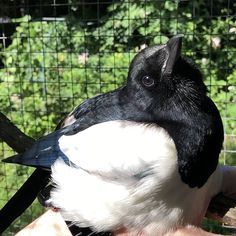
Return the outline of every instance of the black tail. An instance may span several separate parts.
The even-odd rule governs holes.
[[[45,187],[47,183],[50,176],[50,172],[42,169],[37,168],[27,180],[15,194],[0,211],[0,234],[6,230],[14,220],[18,217],[30,206],[37,196],[37,195],[41,189]]]
[[[21,164],[20,161],[19,161],[22,155],[23,154],[18,154],[11,156],[5,159],[1,160],[1,162],[8,163],[14,163]]]

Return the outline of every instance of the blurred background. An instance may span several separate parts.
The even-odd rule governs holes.
[[[232,0],[182,0],[171,1],[153,0],[100,0],[0,0],[0,103],[1,111],[18,127],[28,135],[34,138],[38,138],[52,131],[61,118],[86,99],[98,94],[112,90],[122,85],[126,80],[129,63],[137,52],[148,45],[165,43],[167,39],[177,33],[181,33],[185,35],[183,42],[183,53],[187,56],[194,58],[204,75],[205,82],[208,87],[209,94],[219,109],[224,123],[225,133],[225,140],[220,159],[223,164],[236,165],[236,13],[236,2]],[[0,168],[0,208],[5,204],[32,172],[31,168],[1,163]],[[45,210],[36,202],[16,221],[12,225],[4,235],[13,235],[24,226],[29,223]],[[204,227],[213,232],[225,233],[233,231],[213,222],[204,221]],[[6,158],[14,153],[4,142],[0,142],[0,159]]]

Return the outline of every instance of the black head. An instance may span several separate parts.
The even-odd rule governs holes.
[[[184,100],[193,103],[198,101],[198,97],[206,94],[206,88],[202,80],[202,76],[196,65],[191,59],[182,57],[181,55],[182,41],[183,35],[178,35],[173,37],[165,44],[148,47],[138,53],[134,58],[130,66],[128,77],[127,87],[130,91],[130,95],[136,98],[136,100],[142,109],[149,109],[154,107],[159,108],[163,108],[171,104],[173,105],[179,102],[177,100]]]
[[[152,46],[143,50],[135,56],[130,66],[126,88],[130,103],[136,108],[143,117],[148,117],[147,122],[153,122],[165,129],[173,139],[176,145],[178,156],[179,171],[183,181],[192,187],[200,187],[204,184],[215,169],[217,165],[223,139],[223,127],[219,112],[213,102],[207,96],[207,89],[203,82],[201,73],[194,62],[191,59],[181,56],[182,35],[178,35],[170,39],[165,45]]]

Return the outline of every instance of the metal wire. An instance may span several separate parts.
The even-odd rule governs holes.
[[[230,60],[233,56],[236,58],[236,16],[236,4],[232,0],[220,1],[186,1],[142,0],[138,1],[130,0],[119,1],[111,0],[52,0],[48,1],[44,0],[21,0],[13,1],[3,0],[0,4],[0,93],[0,102],[2,111],[17,125],[28,134],[37,138],[53,130],[57,122],[68,112],[85,99],[98,93],[105,92],[118,87],[125,81],[129,63],[137,51],[149,44],[158,43],[164,43],[168,36],[178,33],[185,33],[184,53],[194,58],[202,69],[210,94],[220,109],[225,128],[225,141],[220,161],[225,164],[236,164],[236,133],[235,129],[236,113],[232,110],[235,103],[236,80],[231,76],[235,68],[236,61]],[[0,207],[4,204],[12,195],[31,171],[30,169],[13,166],[0,165]],[[37,205],[19,219],[6,235],[16,232],[24,225],[43,211]],[[0,153],[2,159],[12,154],[11,150],[5,144],[1,143]],[[217,27],[214,22],[221,21],[224,27]],[[221,57],[225,57],[225,63],[220,62]],[[31,28],[35,24],[35,33]],[[11,185],[14,180],[17,186]],[[201,40],[207,44],[200,44]]]

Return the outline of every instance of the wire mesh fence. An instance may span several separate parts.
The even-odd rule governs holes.
[[[165,43],[169,37],[177,33],[184,33],[183,51],[185,55],[193,58],[202,70],[210,95],[217,105],[221,113],[225,129],[225,141],[220,160],[224,164],[235,165],[236,161],[236,111],[235,107],[236,87],[236,1],[224,0],[195,1],[127,0],[122,1],[108,0],[49,0],[22,0],[14,1],[3,0],[0,4],[0,97],[1,111],[5,114],[23,131],[34,138],[38,138],[53,130],[61,118],[84,100],[97,94],[109,91],[122,85],[126,80],[129,63],[135,54],[147,45]],[[0,164],[0,206],[4,205],[32,171],[30,168],[7,164]],[[6,235],[11,235],[44,211],[37,202],[29,210],[12,225]],[[14,152],[2,141],[0,151],[2,159],[9,156]],[[209,227],[214,231],[219,232],[223,230],[219,225],[215,226],[212,223]]]

